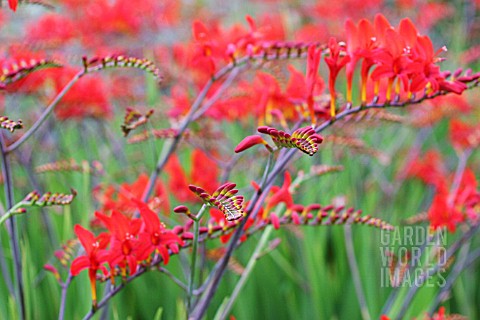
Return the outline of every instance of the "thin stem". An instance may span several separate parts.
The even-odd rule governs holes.
[[[176,277],[168,270],[164,268],[160,267],[159,266],[158,270],[163,273],[167,275],[172,281],[185,291],[189,290],[188,289],[187,285],[184,284],[181,280]]]
[[[244,231],[244,227],[250,216],[255,216],[260,207],[255,204],[261,203],[273,184],[273,179],[272,182],[265,185],[260,185],[260,189],[254,194],[246,210],[247,214],[241,221],[231,238],[225,254],[218,262],[218,268],[216,265],[214,276],[210,278],[210,282],[201,298],[198,302],[188,319],[201,319],[203,316],[216,290],[225,271],[233,252],[237,246],[240,238]]]
[[[271,165],[272,165],[274,153],[272,152],[270,152],[263,175],[260,185],[260,186],[264,186],[266,182]]]
[[[194,233],[192,257],[189,282],[188,288],[187,305],[187,310],[189,310],[191,305],[191,301],[193,296],[193,292],[194,282],[196,267],[196,260],[198,253],[198,248],[200,232],[200,227],[201,219],[206,210],[207,207],[204,203],[201,208],[194,221]]]
[[[466,168],[468,159],[472,152],[472,150],[471,149],[467,149],[462,152],[459,157],[459,161],[457,167],[454,177],[450,192],[449,204],[452,205],[458,192],[458,190]]]
[[[393,306],[396,299],[402,287],[401,286],[397,286],[391,292],[387,300],[382,309],[381,314],[388,314]],[[425,250],[427,246],[427,243],[431,243],[435,237],[439,236],[437,235],[439,234],[435,233],[431,235],[430,234],[427,241],[424,242],[420,248],[420,251],[418,257],[422,257]],[[407,274],[412,274],[415,267],[416,266],[412,263],[408,269]]]
[[[2,276],[7,286],[9,293],[13,296],[15,295],[15,291],[11,277],[5,260],[5,256],[3,252],[3,246],[0,239],[0,266],[2,274]]]
[[[19,307],[20,318],[25,320],[25,310],[24,291],[21,260],[18,235],[17,232],[17,228],[15,218],[8,219],[7,213],[1,218],[3,219],[6,215],[8,220],[8,228],[10,235],[10,245],[13,253],[14,267],[13,267],[16,289],[16,296]],[[3,134],[0,133],[0,146],[2,165],[2,171],[4,179],[4,186],[7,203],[7,211],[14,207],[13,184],[10,164],[6,150],[5,142]]]
[[[45,121],[60,101],[76,82],[84,75],[84,71],[81,71],[74,76],[61,91],[47,107],[43,112],[39,118],[32,126],[29,130],[16,141],[5,149],[5,153],[9,153],[15,150],[33,135]]]
[[[37,176],[34,171],[32,161],[27,160],[32,159],[31,154],[25,155],[19,152],[17,155],[22,166],[26,171],[29,180],[34,190],[40,190],[45,189],[40,186],[40,182],[38,180]],[[41,217],[47,232],[49,239],[51,243],[52,247],[56,247],[59,242],[57,233],[54,230],[51,217],[45,209],[41,207]]]
[[[400,311],[396,318],[402,319],[410,306],[412,300],[425,281],[434,274],[440,270],[440,268],[445,266],[438,263],[434,266],[436,267],[426,269],[425,273],[421,273],[413,282],[413,286],[409,290],[403,300],[403,303]],[[449,260],[461,246],[472,238],[480,228],[480,222],[475,225],[471,226],[469,230],[463,234],[463,236],[452,245],[447,251],[445,258],[445,262]]]
[[[345,242],[347,254],[348,259],[357,296],[360,307],[361,312],[363,320],[369,320],[371,319],[362,285],[360,276],[359,269],[355,255],[353,243],[351,226],[345,224],[344,230]]]
[[[467,242],[462,246],[460,256],[457,260],[453,269],[449,275],[447,280],[445,284],[437,295],[434,302],[431,307],[429,313],[432,314],[436,310],[438,305],[446,298],[456,280],[461,273],[467,265],[468,255],[470,246],[470,242]]]
[[[177,135],[171,140],[167,141],[162,149],[161,155],[159,158],[155,168],[150,177],[149,182],[143,194],[142,199],[144,202],[148,199],[150,195],[153,190],[155,183],[159,175],[162,171],[168,160],[175,150],[183,135],[183,134],[191,122],[194,114],[198,109],[203,101],[214,82],[213,78],[209,80],[195,100],[189,112],[182,122],[178,131]]]
[[[222,97],[223,93],[228,89],[240,72],[241,68],[245,68],[245,64],[244,66],[234,69],[233,70],[226,79],[217,90],[203,105],[193,116],[192,121],[195,121],[199,119],[214,103],[218,101],[218,99]]]
[[[16,211],[24,204],[21,202],[15,205],[3,215],[0,218],[0,227],[4,223],[10,218],[16,215],[20,214],[20,212]]]
[[[249,276],[256,264],[261,255],[267,241],[271,233],[275,229],[270,225],[265,228],[259,241],[256,246],[255,250],[252,255],[247,265],[235,287],[227,303],[223,309],[219,319],[225,319],[230,311],[240,292],[244,286]]]
[[[58,319],[61,320],[63,320],[65,316],[65,312],[67,295],[68,288],[73,278],[72,274],[69,271],[69,274],[65,282],[61,284],[62,289],[61,294],[61,301],[60,306]]]

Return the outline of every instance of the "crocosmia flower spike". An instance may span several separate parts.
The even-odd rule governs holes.
[[[225,216],[228,221],[236,220],[244,216],[244,212],[243,207],[244,197],[241,195],[237,195],[238,191],[239,190],[235,189],[236,184],[228,182],[217,188],[213,195],[208,194],[203,188],[197,186],[191,185],[189,187],[192,192],[193,192],[204,201],[204,203],[208,205],[217,207]]]
[[[323,137],[316,133],[314,129],[309,126],[295,130],[291,135],[283,131],[273,128],[266,126],[261,126],[256,130],[261,133],[270,135],[272,139],[278,148],[296,148],[309,155],[312,156],[318,151],[318,144],[322,143]]]

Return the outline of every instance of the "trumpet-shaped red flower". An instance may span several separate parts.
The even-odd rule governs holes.
[[[88,268],[91,287],[92,300],[95,308],[96,306],[96,275],[98,270],[101,270],[104,274],[108,273],[103,263],[107,262],[108,256],[108,252],[105,250],[109,243],[110,237],[107,233],[103,233],[96,237],[89,231],[79,225],[75,225],[74,230],[84,249],[86,254],[78,257],[72,262],[70,269],[71,274],[74,276],[78,275],[80,271]]]
[[[340,58],[341,51],[340,46],[336,39],[332,37],[329,40],[328,46],[330,51],[330,57],[325,57],[325,61],[327,64],[330,72],[329,77],[329,87],[331,99],[330,102],[330,109],[331,117],[335,119],[336,111],[336,100],[335,83],[339,72],[350,60],[350,56],[344,56]]]
[[[130,219],[116,210],[115,209],[110,217],[98,212],[94,215],[103,222],[112,235],[112,243],[108,260],[109,264],[112,266],[118,265],[122,271],[122,276],[126,276],[126,267],[128,263],[130,275],[136,272],[138,266],[137,251],[139,244],[137,237],[138,234],[142,225],[142,221],[139,219]]]
[[[306,79],[307,97],[307,101],[313,128],[316,124],[316,119],[314,109],[314,89],[315,89],[318,77],[318,70],[320,62],[322,52],[321,48],[315,48],[315,46],[310,46],[308,50],[307,66]]]
[[[447,49],[443,48],[434,53],[433,44],[428,36],[418,36],[417,39],[416,44],[412,49],[413,60],[417,63],[410,67],[412,74],[410,89],[411,92],[416,92],[427,88],[430,93],[436,92],[441,88],[440,84],[446,79],[441,75],[439,66],[435,64],[437,62],[441,60],[438,56],[438,54]]]
[[[442,227],[447,227],[450,232],[455,232],[456,225],[468,219],[475,223],[478,222],[480,209],[480,192],[477,191],[478,185],[476,178],[473,172],[467,168],[464,173],[457,188],[453,193],[449,193],[448,181],[443,183],[437,187],[437,190],[431,206],[428,212],[428,215],[432,228],[435,229]]]
[[[398,31],[390,27],[384,31],[384,39],[382,42],[382,49],[376,51],[373,58],[378,64],[370,77],[376,82],[383,78],[388,78],[388,83],[386,97],[387,102],[391,100],[391,91],[393,83],[397,78],[397,84],[395,88],[395,93],[400,94],[400,83],[406,89],[408,89],[410,74],[417,72],[422,67],[419,63],[411,60],[410,49],[417,43],[417,31],[412,22],[408,19],[403,19],[400,23]]]
[[[358,27],[349,19],[347,21],[345,26],[347,38],[347,52],[351,60],[346,64],[347,88],[347,102],[352,103],[352,84],[355,67],[358,61],[363,58],[361,70],[362,90],[361,88],[362,103],[366,103],[366,88],[368,77],[368,71],[374,63],[372,59],[373,50],[378,46],[374,32],[374,28],[368,20],[364,19],[360,20]]]
[[[194,57],[193,63],[198,65],[202,65],[205,67],[205,71],[210,75],[214,74],[216,68],[215,63],[213,56],[213,50],[216,50],[215,42],[210,39],[209,32],[207,28],[203,23],[199,21],[195,21],[193,25],[193,34],[194,38],[197,43],[197,51]]]
[[[457,224],[463,221],[463,216],[460,210],[454,206],[449,203],[448,191],[445,187],[440,189],[435,196],[433,200],[432,204],[428,212],[428,216],[432,228],[437,229],[443,227],[447,227],[450,232],[454,232]]]
[[[165,265],[169,263],[169,254],[168,249],[178,252],[178,245],[183,246],[184,242],[176,234],[171,231],[166,229],[165,225],[161,222],[157,214],[153,211],[144,203],[136,201],[143,221],[143,230],[139,236],[140,245],[138,250],[137,259],[140,260],[145,260],[157,250],[162,257]]]

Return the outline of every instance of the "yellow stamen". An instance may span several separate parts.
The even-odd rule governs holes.
[[[361,101],[362,105],[365,105],[367,100],[367,94],[366,81],[362,81],[361,97]]]
[[[395,87],[395,92],[398,96],[400,93],[400,88],[401,90],[400,83],[401,85],[400,79],[397,79]]]
[[[386,96],[386,101],[390,102],[391,100],[391,94],[392,86],[394,78],[389,78],[388,80]]]
[[[336,100],[335,93],[332,93],[331,96],[330,105],[331,117],[332,119],[335,118],[336,114]]]

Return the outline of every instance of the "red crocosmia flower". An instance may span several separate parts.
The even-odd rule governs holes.
[[[110,212],[114,210],[120,211],[130,218],[137,209],[137,206],[131,199],[141,200],[144,192],[149,182],[149,177],[145,174],[140,174],[137,180],[130,184],[128,183],[123,183],[117,188],[111,185],[105,188],[102,194],[97,195],[99,202],[103,204],[102,211],[105,212]],[[168,196],[162,183],[158,181],[155,186],[155,197],[149,201],[149,204],[162,209],[164,214],[168,214],[170,212],[170,208]]]
[[[337,41],[333,36],[329,41],[328,46],[330,50],[330,54],[329,57],[325,57],[325,61],[327,64],[330,72],[329,77],[329,87],[331,99],[330,102],[330,113],[332,118],[334,118],[336,114],[336,100],[335,85],[336,79],[340,70],[350,61],[350,56],[345,56],[340,59],[340,46]]]
[[[64,45],[68,41],[72,39],[76,34],[75,24],[68,18],[62,15],[55,13],[51,13],[42,16],[39,20],[28,25],[26,34],[28,35],[28,40],[34,42],[40,41],[44,44],[52,46]]]
[[[198,45],[197,50],[193,59],[193,63],[196,65],[200,65],[204,66],[205,70],[209,75],[213,75],[215,71],[215,62],[213,56],[213,50],[216,50],[216,46],[214,42],[210,38],[209,32],[207,28],[203,23],[199,21],[195,21],[193,24],[193,34],[194,38]]]
[[[97,238],[89,231],[79,225],[75,225],[74,230],[85,251],[85,255],[77,257],[72,263],[70,269],[71,274],[74,276],[78,275],[80,271],[88,268],[91,287],[92,300],[95,308],[96,306],[96,275],[98,270],[100,270],[105,274],[109,273],[103,264],[107,261],[108,256],[108,252],[105,250],[109,243],[110,237],[107,233],[101,233]]]
[[[259,123],[261,125],[271,124],[273,119],[272,116],[272,111],[276,109],[280,110],[286,119],[296,119],[297,113],[294,106],[287,96],[282,91],[277,79],[272,75],[262,72],[257,72],[256,76],[253,83],[254,93],[249,93],[251,101],[250,102],[257,106],[255,110],[256,115],[260,118]],[[248,90],[251,91],[251,86]]]
[[[302,106],[308,105],[308,103],[312,103],[312,108],[313,106],[316,113],[319,111],[315,106],[315,97],[319,96],[323,92],[325,84],[322,77],[317,73],[315,75],[316,79],[311,79],[307,81],[306,76],[301,72],[296,69],[291,65],[289,65],[288,68],[290,74],[290,78],[286,88],[285,93],[289,100],[291,102],[295,105]],[[286,121],[281,120],[282,126],[287,127]],[[311,100],[309,101],[309,96]],[[313,88],[311,87],[313,84]],[[308,72],[308,66],[307,69]]]
[[[313,127],[316,125],[316,119],[314,109],[314,90],[317,82],[318,76],[318,70],[322,53],[321,48],[315,48],[315,46],[310,46],[308,50],[307,67],[306,77],[307,99],[307,103]]]
[[[444,183],[437,187],[437,190],[431,206],[428,212],[428,215],[432,228],[435,229],[442,227],[447,227],[450,232],[454,232],[456,228],[456,225],[462,222],[467,218],[473,222],[478,221],[478,214],[480,211],[480,193],[477,191],[478,185],[476,178],[473,172],[467,168],[464,172],[458,187],[453,194],[449,194],[447,185]]]
[[[398,31],[402,38],[405,44],[405,48],[407,52],[408,53],[409,48],[413,48],[417,41],[417,38],[419,34],[415,26],[412,21],[408,18],[406,18],[401,20],[398,27]],[[387,32],[386,37],[387,40],[389,36],[389,35]]]
[[[195,149],[192,154],[191,158],[192,164],[192,170],[190,175],[187,175],[182,167],[178,158],[175,154],[168,160],[165,171],[169,173],[170,178],[169,183],[169,187],[179,202],[197,202],[198,198],[187,188],[189,184],[203,185],[207,191],[212,191],[216,189],[219,172],[217,163],[199,149]]]
[[[109,98],[106,93],[106,85],[102,78],[94,75],[88,75],[83,77],[69,90],[61,100],[55,110],[56,115],[61,119],[82,119],[88,117],[107,119],[112,116],[111,106],[109,102]],[[71,80],[77,71],[73,69],[63,68],[52,71],[52,76],[55,86],[56,95],[63,89],[67,82]]]
[[[8,0],[9,6],[11,10],[15,12],[17,8],[18,2],[18,0]]]
[[[166,229],[163,223],[161,223],[159,218],[156,213],[151,210],[145,203],[135,201],[137,204],[141,215],[143,219],[143,231],[139,234],[140,245],[137,256],[137,260],[147,260],[148,258],[153,252],[158,251],[162,257],[165,265],[169,263],[169,255],[168,248],[175,244],[183,246],[184,242],[175,234],[171,231]]]
[[[228,225],[235,224],[235,222],[230,222],[226,220],[225,215],[221,211],[216,208],[211,208],[210,211],[211,221],[210,219],[210,224],[221,226],[223,229]],[[227,231],[223,234],[219,238],[222,243],[227,243],[229,240],[235,229],[231,227],[231,229]],[[254,225],[255,221],[250,216],[244,225],[244,231],[246,231],[252,226]],[[247,240],[247,236],[244,232],[240,239],[241,242]],[[261,216],[262,211],[258,212],[258,216]]]
[[[475,174],[468,167],[465,171],[455,196],[454,202],[456,206],[464,209],[466,216],[470,220],[475,223],[480,216],[480,193],[478,190],[478,183],[476,179]]]
[[[171,191],[179,202],[195,202],[197,199],[197,197],[189,191],[187,177],[181,165],[177,155],[173,154],[168,161],[166,165],[165,170],[169,176],[169,181],[168,186]]]
[[[355,67],[358,61],[363,58],[361,70],[361,81],[362,79],[361,91],[362,103],[366,103],[366,88],[369,70],[374,63],[372,59],[372,54],[377,45],[376,38],[374,34],[374,28],[368,20],[364,19],[360,20],[358,27],[349,19],[347,21],[345,26],[347,38],[347,52],[351,60],[346,64],[347,86],[347,102],[352,103],[352,84]]]
[[[457,224],[463,221],[464,219],[462,212],[454,205],[449,200],[447,188],[444,186],[440,187],[433,199],[432,204],[428,212],[428,217],[430,221],[431,227],[435,230],[442,227],[447,227],[450,232],[455,232]]]
[[[126,277],[126,267],[128,263],[130,274],[134,274],[137,270],[138,264],[138,260],[136,255],[136,251],[139,245],[137,237],[138,234],[142,225],[142,221],[139,219],[130,219],[116,210],[115,209],[110,217],[99,212],[95,212],[95,216],[104,223],[106,227],[110,232],[112,236],[112,243],[109,258],[108,256],[108,261],[111,266],[117,265],[121,268],[123,277]]]
[[[228,223],[223,212],[214,207],[210,209],[211,223],[214,224],[219,225],[223,227],[227,225]],[[219,239],[220,239],[221,243],[227,243],[231,236],[231,232],[229,232],[226,234],[221,235]]]
[[[388,39],[386,38],[385,31],[392,28],[392,27],[388,20],[384,15],[380,14],[376,14],[374,20],[374,29],[376,41],[379,43],[379,46],[383,45]]]
[[[404,173],[406,177],[415,177],[421,180],[425,183],[434,186],[438,187],[444,182],[445,178],[446,171],[444,165],[441,155],[435,150],[429,150],[421,157],[419,156],[415,157],[412,161],[406,164]]]
[[[192,165],[191,178],[190,180],[191,184],[200,185],[206,190],[211,191],[215,190],[217,187],[217,182],[219,174],[218,163],[211,158],[217,155],[213,152],[209,157],[206,153],[199,149],[195,149],[192,153],[191,160],[192,158]]]
[[[390,40],[385,43],[384,49],[376,51],[373,58],[378,64],[371,75],[372,80],[377,81],[383,78],[388,78],[388,83],[385,100],[390,101],[391,99],[391,91],[393,83],[397,78],[397,84],[395,88],[395,93],[400,95],[400,84],[402,83],[404,88],[408,88],[410,71],[412,68],[412,62],[405,53],[406,42],[400,33],[393,29],[388,29],[386,32],[386,37]]]
[[[480,125],[472,125],[468,124],[456,119],[452,119],[450,122],[450,139],[452,143],[455,148],[460,149],[474,148],[480,146]]]
[[[427,87],[429,93],[437,92],[440,88],[440,84],[445,78],[440,74],[440,68],[435,63],[441,60],[441,59],[437,57],[440,52],[446,48],[443,48],[434,53],[433,44],[428,36],[418,36],[416,44],[412,49],[412,56],[415,63],[408,67],[413,75],[410,85],[410,91],[415,92],[423,90]]]

